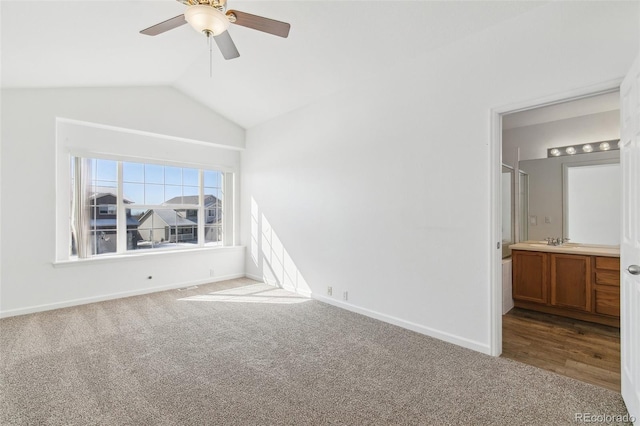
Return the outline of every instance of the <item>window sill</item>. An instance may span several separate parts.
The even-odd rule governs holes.
[[[62,267],[108,263],[113,263],[131,260],[142,260],[156,257],[171,256],[197,253],[204,252],[225,252],[244,251],[246,246],[218,246],[216,247],[202,247],[190,249],[174,250],[165,250],[153,252],[139,253],[116,254],[102,255],[98,257],[94,257],[85,259],[79,259],[61,260],[52,262],[53,267],[57,268]]]

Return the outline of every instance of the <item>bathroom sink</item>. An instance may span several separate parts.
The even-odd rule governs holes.
[[[572,253],[584,255],[594,255],[611,256],[615,257],[619,256],[619,247],[607,246],[585,245],[577,243],[566,243],[559,245],[548,245],[545,241],[539,242],[524,242],[509,246],[514,250],[527,250],[540,251],[571,254]]]
[[[587,247],[583,247],[578,245],[574,243],[573,244],[567,243],[562,244],[558,245],[551,245],[544,243],[527,243],[527,245],[534,247],[541,247],[554,248],[552,247],[567,249],[587,249]]]

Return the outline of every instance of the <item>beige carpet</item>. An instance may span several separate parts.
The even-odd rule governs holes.
[[[505,359],[490,357],[243,278],[204,286],[191,291],[171,291],[0,320],[0,425],[283,425],[338,424],[361,425],[405,424],[410,425],[549,425],[574,424],[575,413],[626,415],[624,404],[617,393]]]

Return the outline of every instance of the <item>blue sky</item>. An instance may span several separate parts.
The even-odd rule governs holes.
[[[181,196],[198,195],[198,169],[129,162],[123,162],[123,191],[126,199],[137,204],[157,205],[175,197]],[[92,174],[94,186],[117,188],[117,162],[110,160],[94,159]],[[211,194],[221,199],[221,172],[204,170],[204,176],[205,194]]]

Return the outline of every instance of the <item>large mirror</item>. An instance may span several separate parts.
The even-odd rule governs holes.
[[[585,244],[619,245],[620,227],[620,199],[619,150],[603,152],[520,161],[520,169],[528,175],[528,206],[521,216],[522,235],[527,235],[529,240],[543,240],[549,237],[561,237],[570,238],[571,242]]]
[[[620,245],[621,208],[621,195],[618,189],[621,177],[619,161],[611,159],[593,162],[569,163],[563,165],[563,233],[564,237],[577,242],[589,242],[598,244],[615,245]]]

